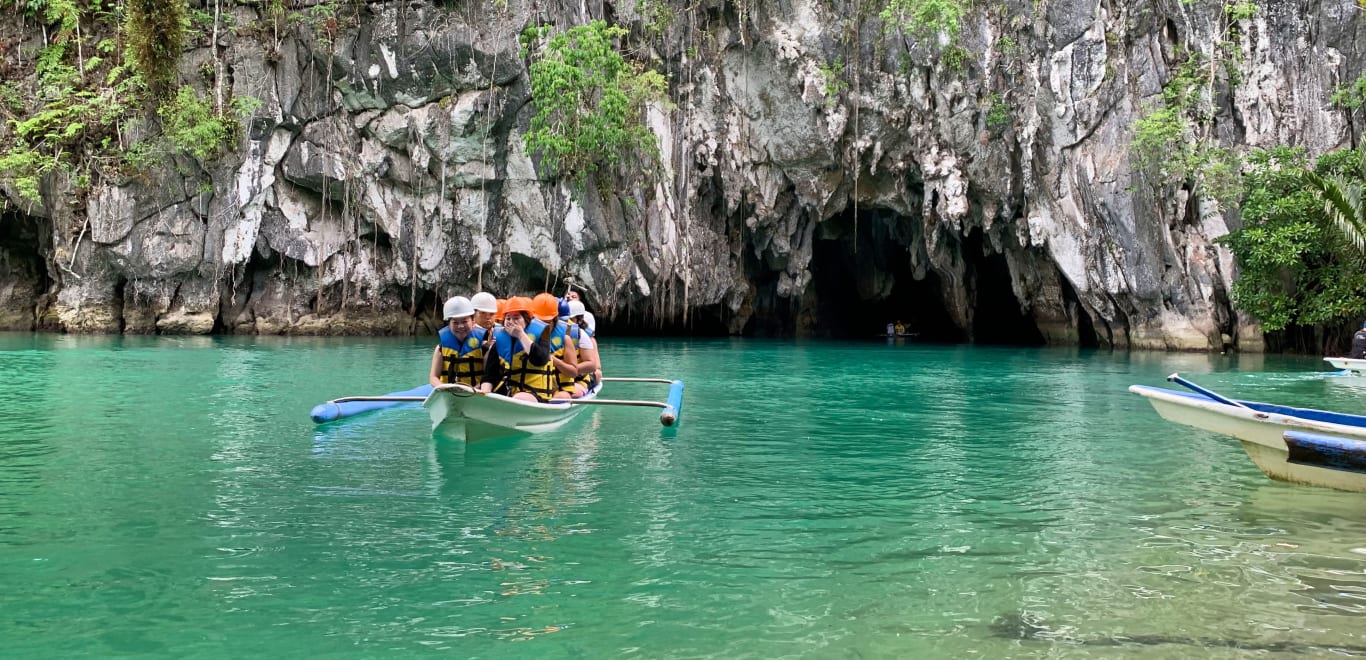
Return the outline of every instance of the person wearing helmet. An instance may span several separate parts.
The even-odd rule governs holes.
[[[575,398],[580,398],[596,387],[602,378],[599,354],[592,334],[581,326],[585,312],[583,303],[577,300],[567,301],[567,315],[569,319],[569,336],[577,351],[577,370],[579,374],[574,383],[575,391]]]
[[[482,291],[473,295],[470,300],[475,311],[474,318],[474,324],[487,330],[492,330],[496,324],[495,317],[497,316],[498,308],[497,300],[492,294]]]
[[[433,354],[429,377],[430,384],[435,387],[445,384],[461,384],[476,388],[483,382],[485,355],[484,345],[485,329],[474,324],[473,319],[475,310],[470,300],[460,295],[447,300],[443,306],[443,319],[446,324],[439,332],[439,342]]]
[[[595,334],[595,319],[592,313],[587,311],[586,308],[583,314],[583,322],[579,324],[581,328],[586,329],[590,334]],[[567,302],[580,301],[580,294],[571,287],[566,293],[565,298]]]
[[[552,294],[542,292],[533,299],[533,313],[539,321],[547,325],[555,341],[551,341],[557,348],[551,351],[552,362],[562,390],[572,394],[574,390],[574,381],[578,376],[577,353],[572,342],[567,341],[568,323],[559,321],[561,301]]]
[[[529,298],[519,296],[508,299],[504,312],[503,324],[493,330],[494,348],[486,367],[481,391],[492,391],[495,387],[516,399],[546,402],[552,399],[571,398],[571,392],[562,388],[551,355],[562,348],[564,341],[563,335],[557,336],[552,327],[532,317],[533,301]]]

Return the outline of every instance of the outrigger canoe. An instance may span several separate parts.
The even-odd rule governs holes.
[[[434,433],[455,439],[473,441],[495,437],[551,431],[564,425],[583,410],[583,405],[596,399],[602,388],[601,384],[584,396],[571,402],[547,403],[524,401],[497,394],[480,392],[466,385],[452,384],[435,388],[423,403],[431,418]]]
[[[1345,470],[1325,463],[1293,460],[1285,436],[1287,431],[1315,434],[1351,441],[1366,441],[1366,417],[1328,411],[1230,399],[1201,388],[1173,374],[1169,379],[1193,389],[1195,393],[1138,385],[1129,386],[1129,391],[1146,398],[1162,418],[1170,421],[1237,438],[1245,451],[1262,472],[1272,479],[1355,492],[1366,492],[1366,474]]]
[[[602,388],[602,383],[582,398],[550,403],[528,402],[501,395],[480,392],[466,385],[454,384],[433,387],[426,385],[403,392],[396,392],[380,396],[355,396],[338,398],[315,406],[310,415],[315,423],[325,424],[375,410],[421,403],[431,417],[434,432],[464,440],[476,440],[498,436],[535,433],[553,430],[565,424],[578,414],[584,405],[603,405],[653,407],[661,409],[659,420],[664,427],[673,427],[679,422],[682,409],[684,385],[682,381],[657,378],[607,377],[602,382],[659,383],[671,385],[665,402],[636,400],[609,400],[598,398]]]

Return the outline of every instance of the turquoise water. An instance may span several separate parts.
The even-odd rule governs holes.
[[[1291,657],[1366,654],[1366,496],[1268,481],[1229,439],[1164,422],[1127,385],[1158,384],[1174,370],[1225,395],[1355,412],[1366,398],[1366,380],[1330,376],[1319,359],[850,343],[607,340],[602,348],[609,375],[678,377],[688,383],[681,427],[664,431],[652,409],[594,407],[555,433],[464,444],[432,437],[423,410],[392,410],[318,428],[307,419],[312,405],[333,397],[404,390],[424,381],[431,345],[413,340],[142,338],[0,335],[0,652],[9,657],[174,657],[438,655],[472,658]],[[662,399],[664,386],[619,384],[603,396]]]

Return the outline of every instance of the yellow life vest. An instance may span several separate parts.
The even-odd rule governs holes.
[[[457,339],[448,327],[442,328],[439,335],[442,364],[441,373],[441,382],[449,384],[457,383],[477,387],[482,380],[484,371],[484,352],[482,345],[484,334],[483,328],[475,326],[463,341]]]
[[[536,366],[530,363],[530,356],[522,350],[521,345],[504,332],[500,332],[495,335],[495,348],[505,375],[504,383],[509,396],[521,392],[529,392],[540,401],[549,401],[558,390],[562,389],[559,372],[555,369],[553,361],[547,361],[546,365]],[[533,321],[526,333],[533,343],[538,341],[541,332],[547,331],[547,326],[539,321]],[[564,340],[563,336],[551,336],[550,349],[552,355],[563,356]],[[570,386],[572,392],[572,380]]]

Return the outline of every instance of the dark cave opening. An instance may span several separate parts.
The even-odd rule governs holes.
[[[17,277],[38,282],[40,292],[47,290],[50,283],[46,261],[42,255],[49,251],[44,248],[50,241],[50,233],[45,225],[47,220],[13,211],[0,213],[0,273],[10,280]]]
[[[116,279],[113,294],[113,298],[115,305],[115,314],[118,320],[118,331],[121,335],[126,331],[127,321],[125,313],[125,308],[127,305],[127,289],[128,281],[126,277],[120,276]]]
[[[812,263],[813,285],[819,301],[818,326],[812,334],[816,336],[843,339],[867,339],[885,335],[886,326],[900,321],[917,341],[960,342],[967,338],[944,310],[940,297],[941,281],[933,272],[928,273],[920,280],[915,279],[904,246],[886,245],[890,253],[870,254],[871,246],[864,246],[859,255],[849,251],[840,240],[819,240],[814,243]],[[856,263],[860,259],[885,262],[879,270],[891,278],[891,290],[885,297],[865,298],[858,285],[860,270]]]
[[[973,282],[973,295],[969,298],[973,308],[973,342],[979,344],[1040,346],[1046,343],[1043,335],[1032,318],[1022,311],[1011,285],[1012,279],[1005,255],[997,253],[984,254],[980,232],[972,232],[963,245],[963,257],[968,260]]]
[[[50,292],[53,284],[49,274],[50,264],[44,255],[51,254],[50,244],[51,234],[49,220],[10,210],[0,213],[0,280],[10,284],[5,300],[0,300],[7,308],[0,311],[0,327],[5,330],[24,330],[43,329],[45,313],[51,301]]]
[[[887,325],[901,320],[914,341],[1039,346],[1047,342],[1035,321],[1020,305],[1013,290],[1009,266],[1004,254],[985,252],[980,231],[970,233],[960,246],[967,303],[972,309],[970,329],[958,325],[947,307],[944,287],[952,285],[928,268],[917,278],[907,246],[921,242],[920,227],[908,224],[908,219],[888,211],[860,211],[856,222],[852,210],[822,226],[826,239],[818,236],[813,246],[811,269],[817,302],[815,327],[809,334],[820,337],[859,339],[885,336]]]
[[[946,342],[952,343],[966,341],[966,333],[952,320],[943,303],[941,278],[929,270],[916,280],[907,246],[911,237],[899,234],[904,218],[886,211],[861,211],[856,223],[852,210],[828,222],[824,232],[835,237],[815,239],[811,261],[812,285],[818,301],[816,326],[811,332],[814,336],[844,339],[870,339],[885,335],[887,325],[900,320],[917,341]]]

